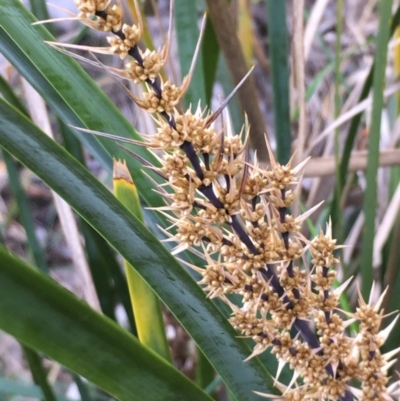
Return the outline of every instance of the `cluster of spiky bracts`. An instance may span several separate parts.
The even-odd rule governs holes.
[[[301,223],[311,214],[312,210],[298,217],[291,215],[289,211],[299,190],[299,175],[304,164],[294,167],[277,163],[269,147],[270,169],[261,168],[254,157],[251,163],[247,143],[249,129],[247,125],[239,135],[233,135],[222,125],[218,130],[214,124],[218,113],[206,114],[199,108],[195,111],[178,112],[177,107],[189,83],[190,76],[186,77],[181,87],[163,81],[159,73],[167,58],[168,44],[159,52],[142,50],[138,46],[143,30],[139,11],[137,25],[123,25],[121,4],[110,5],[108,0],[75,0],[80,12],[78,18],[91,27],[111,34],[107,39],[110,47],[91,50],[117,55],[124,60],[124,69],[109,69],[114,74],[137,83],[145,83],[146,89],[142,99],[131,96],[136,103],[147,112],[155,114],[158,127],[156,134],[145,137],[147,147],[164,151],[160,167],[152,168],[166,180],[160,191],[166,201],[165,213],[173,224],[167,235],[179,243],[173,253],[189,249],[207,260],[205,269],[190,265],[203,277],[200,283],[210,298],[219,297],[232,308],[231,324],[244,336],[253,338],[255,346],[251,357],[270,349],[280,362],[275,385],[283,392],[281,397],[263,394],[268,397],[289,400],[351,400],[376,401],[391,400],[398,388],[397,384],[389,386],[387,372],[397,351],[382,356],[380,349],[395,322],[380,332],[383,314],[379,311],[383,296],[374,304],[364,302],[360,294],[359,307],[355,313],[345,315],[339,309],[339,297],[349,282],[335,289],[337,259],[333,253],[338,247],[332,238],[330,225],[311,242],[300,233]],[[287,363],[294,373],[291,383],[286,387],[277,380],[281,370]],[[353,338],[347,333],[352,323],[358,323],[358,333]],[[232,304],[230,294],[239,294],[243,302],[240,306]],[[308,251],[311,256],[310,267],[306,261]]]

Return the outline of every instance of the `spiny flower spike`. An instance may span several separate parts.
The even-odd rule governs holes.
[[[122,69],[106,67],[98,61],[94,63],[116,77],[118,83],[141,108],[155,115],[156,127],[155,135],[146,135],[143,142],[88,130],[83,131],[158,151],[159,166],[152,166],[133,152],[129,152],[164,180],[156,190],[165,198],[165,206],[157,209],[166,216],[171,226],[162,230],[167,236],[167,241],[176,240],[175,254],[187,249],[205,260],[205,269],[189,264],[201,276],[200,283],[210,298],[218,297],[232,309],[230,321],[241,336],[254,339],[255,346],[249,358],[268,350],[278,358],[279,366],[275,384],[283,395],[259,394],[271,399],[296,401],[305,400],[375,401],[391,400],[399,390],[399,382],[389,385],[388,371],[398,350],[382,355],[380,349],[396,322],[397,318],[384,330],[379,330],[384,315],[380,308],[384,294],[375,304],[365,302],[361,296],[359,307],[354,314],[342,313],[339,306],[339,297],[352,279],[335,289],[337,257],[335,253],[340,247],[332,237],[331,221],[312,241],[301,235],[301,225],[319,205],[298,216],[292,215],[290,209],[300,192],[301,173],[306,162],[293,166],[293,158],[285,165],[278,164],[268,142],[270,169],[260,168],[255,155],[252,161],[248,147],[249,128],[247,120],[241,133],[234,135],[228,123],[216,124],[217,117],[223,118],[223,110],[237,89],[221,105],[214,113],[208,113],[199,106],[194,110],[181,110],[180,100],[189,85],[201,39],[201,33],[190,72],[179,87],[160,77],[160,71],[167,59],[171,36],[171,22],[167,42],[159,52],[151,52],[139,43],[144,28],[138,12],[138,22],[131,26],[123,25],[121,4],[103,0],[77,0],[79,14],[68,17],[79,19],[92,28],[110,33],[107,48],[85,48],[90,51],[100,51],[117,56],[125,61]],[[136,97],[121,83],[120,78],[146,85],[143,97]],[[289,385],[280,384],[277,378],[286,364],[293,370],[293,376]],[[359,325],[359,334],[350,337],[347,328],[356,321]],[[232,303],[232,294],[241,300],[238,305]],[[66,46],[56,42],[53,46]]]

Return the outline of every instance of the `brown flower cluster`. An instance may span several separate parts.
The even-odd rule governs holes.
[[[107,39],[110,46],[102,51],[117,55],[125,62],[123,70],[109,69],[113,73],[137,83],[145,83],[147,88],[142,99],[131,97],[139,106],[151,113],[156,113],[158,128],[154,135],[145,138],[147,148],[164,150],[161,166],[157,170],[171,190],[163,190],[172,227],[168,233],[178,244],[174,250],[175,254],[187,249],[191,249],[206,260],[206,268],[190,266],[202,276],[200,283],[210,298],[219,297],[232,308],[231,324],[244,336],[253,338],[255,345],[251,357],[270,349],[280,362],[275,384],[282,390],[282,396],[264,395],[285,400],[348,400],[377,401],[391,400],[399,385],[388,386],[388,370],[397,351],[382,356],[380,349],[395,322],[381,332],[379,328],[384,315],[379,310],[383,295],[375,305],[365,302],[360,295],[360,305],[355,313],[347,317],[339,309],[339,298],[349,282],[335,289],[336,272],[335,267],[339,262],[335,256],[336,242],[332,237],[330,225],[313,240],[309,242],[300,232],[302,223],[314,210],[310,210],[301,216],[291,216],[290,210],[299,190],[299,177],[304,163],[293,168],[291,160],[287,165],[278,164],[269,147],[270,169],[262,169],[255,159],[250,161],[247,143],[249,127],[245,126],[241,134],[233,135],[224,127],[217,129],[215,122],[216,115],[206,114],[199,108],[195,111],[178,112],[177,107],[189,84],[190,75],[179,88],[167,81],[163,82],[159,74],[168,54],[168,42],[160,52],[139,49],[138,43],[142,35],[142,22],[132,26],[122,25],[122,7],[103,0],[75,0],[81,17],[91,28],[113,33]],[[280,372],[288,364],[293,371],[293,380],[286,387],[278,381]],[[358,321],[359,333],[355,336],[349,336],[347,328]],[[239,306],[231,302],[231,294],[239,294],[243,302]],[[309,266],[305,261],[308,252],[312,258]]]

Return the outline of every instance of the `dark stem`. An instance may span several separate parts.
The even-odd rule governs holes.
[[[210,157],[209,153],[204,153],[203,156],[204,163],[207,170],[208,171],[210,171]]]
[[[339,396],[339,401],[354,401],[354,398],[352,394],[349,390],[346,390],[345,395],[340,397]]]
[[[199,158],[197,156],[192,143],[186,141],[179,147],[183,150],[190,161],[194,169],[197,176],[202,180],[204,179],[204,174],[201,167]]]
[[[199,192],[201,192],[216,208],[221,209],[223,208],[223,204],[222,203],[216,196],[214,192],[211,184],[207,186],[202,186],[198,188]]]
[[[256,206],[258,202],[258,196],[256,196],[251,200],[252,206],[252,211],[254,212],[256,210]]]
[[[232,215],[231,218],[232,220],[231,225],[235,232],[243,243],[246,245],[250,252],[257,256],[258,252],[254,244],[251,240],[249,236],[238,219],[237,215]]]
[[[230,180],[229,175],[224,175],[225,180],[226,184],[226,189],[228,193],[230,190]]]

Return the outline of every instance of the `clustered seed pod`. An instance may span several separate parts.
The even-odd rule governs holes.
[[[333,290],[336,273],[335,267],[339,262],[334,253],[338,247],[331,234],[331,224],[311,242],[300,233],[301,225],[314,209],[296,217],[288,212],[299,190],[299,175],[304,164],[292,168],[292,160],[283,166],[276,161],[268,144],[270,169],[262,169],[255,158],[251,163],[247,146],[249,128],[246,124],[241,134],[233,135],[223,126],[217,130],[214,120],[218,115],[206,114],[199,108],[195,111],[178,112],[177,106],[189,84],[190,73],[180,88],[162,80],[159,73],[167,57],[169,41],[161,52],[142,51],[137,45],[142,35],[142,22],[132,26],[122,25],[122,9],[119,4],[110,7],[108,0],[75,0],[84,22],[92,28],[111,33],[106,51],[128,61],[123,70],[109,69],[113,73],[136,83],[145,82],[148,89],[141,100],[131,96],[138,105],[150,113],[156,113],[158,128],[153,136],[145,136],[147,148],[164,150],[158,170],[172,191],[163,191],[172,228],[167,234],[179,243],[173,252],[178,253],[187,249],[195,249],[197,255],[202,255],[206,262],[205,269],[189,265],[202,276],[200,283],[210,298],[218,297],[232,308],[231,323],[241,334],[254,340],[255,346],[249,358],[270,349],[280,362],[275,384],[282,392],[282,396],[263,395],[284,400],[348,400],[377,401],[391,400],[398,387],[398,383],[388,386],[387,372],[397,351],[382,355],[379,350],[397,319],[383,331],[379,330],[383,316],[379,309],[384,295],[373,305],[364,301],[360,295],[359,308],[346,319],[344,314],[339,312],[339,297],[350,281]],[[293,379],[288,387],[278,381],[279,374],[286,363],[294,371]],[[353,338],[345,331],[353,322],[359,322],[359,333]],[[307,252],[311,253],[311,266],[304,266],[301,262]],[[242,305],[233,304],[231,294],[241,295]],[[353,387],[355,381],[361,383],[359,388]],[[293,336],[293,328],[299,333]]]

